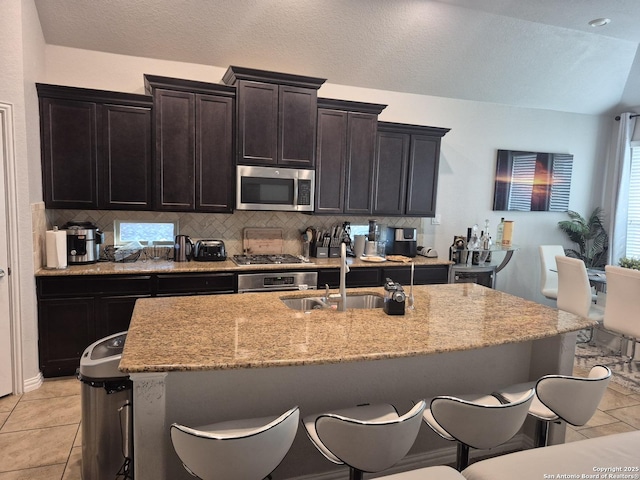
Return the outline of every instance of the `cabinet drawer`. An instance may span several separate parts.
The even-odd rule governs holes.
[[[350,288],[379,286],[382,284],[380,274],[380,268],[351,268],[350,271],[346,276],[346,286]],[[339,288],[340,278],[340,273],[339,269],[326,269],[318,271],[318,289],[323,289],[326,283],[332,288]]]
[[[441,284],[448,283],[448,266],[444,265],[439,265],[435,266],[416,266],[414,272],[414,285],[437,284]],[[403,266],[401,267],[386,267],[382,269],[383,279],[390,278],[404,286],[410,285],[411,275],[409,266]]]
[[[37,282],[38,294],[39,298],[79,296],[110,295],[120,294],[131,295],[138,295],[151,294],[151,276],[147,275],[126,276],[114,275],[105,275],[103,276],[71,276],[49,277],[38,277]]]
[[[222,293],[233,293],[237,291],[236,276],[232,273],[222,273],[220,274],[186,274],[164,275],[157,275],[157,294],[166,294],[175,293],[182,294],[205,293],[215,292]]]

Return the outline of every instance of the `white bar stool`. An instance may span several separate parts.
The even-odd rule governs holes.
[[[598,365],[593,367],[586,378],[574,376],[554,375],[549,375],[542,377],[536,382],[531,382],[510,386],[494,394],[508,402],[522,395],[523,391],[535,387],[536,394],[528,413],[537,420],[535,439],[535,447],[542,447],[547,445],[549,423],[563,420],[574,426],[581,426],[587,423],[595,412],[607,388],[611,375],[611,370],[607,367]]]
[[[511,403],[503,403],[496,397],[489,395],[468,395],[456,397],[446,396],[439,396],[432,399],[429,408],[424,411],[423,416],[424,421],[436,433],[447,440],[457,441],[457,454],[456,467],[458,471],[462,471],[468,464],[470,447],[481,449],[489,449],[500,445],[508,441],[519,431],[525,420],[534,396],[534,390],[530,389]]]
[[[281,462],[291,447],[297,431],[299,419],[299,408],[295,407],[278,416],[229,421],[192,428],[173,423],[170,430],[173,446],[185,469],[192,475],[203,480],[260,480],[266,478]]]
[[[422,414],[427,405],[422,399],[410,410],[401,417],[393,406],[388,404],[364,405],[325,413],[315,414],[304,417],[303,424],[312,443],[328,460],[336,464],[344,464],[350,467],[350,480],[362,480],[364,472],[379,472],[391,467],[405,456],[415,441],[420,428]]]

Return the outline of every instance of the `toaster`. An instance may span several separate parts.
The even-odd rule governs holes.
[[[200,240],[195,243],[193,254],[193,260],[198,261],[222,261],[226,260],[226,252],[224,242],[220,240]]]

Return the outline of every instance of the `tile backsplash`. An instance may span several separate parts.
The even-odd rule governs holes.
[[[300,233],[308,227],[325,228],[348,220],[352,224],[367,224],[370,219],[375,218],[380,224],[397,227],[416,228],[420,234],[421,219],[412,217],[369,217],[316,216],[290,212],[239,211],[231,214],[182,213],[178,212],[147,212],[88,210],[46,210],[46,230],[56,225],[60,227],[68,221],[91,221],[105,233],[105,244],[113,244],[114,220],[167,221],[178,221],[179,233],[188,235],[194,239],[219,239],[224,240],[228,255],[241,254],[244,227],[259,227],[282,228],[284,232],[284,253],[299,255],[301,251]],[[44,243],[44,231],[41,231],[41,237],[38,241],[38,246]]]

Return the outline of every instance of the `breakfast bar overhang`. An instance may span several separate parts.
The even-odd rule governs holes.
[[[444,394],[489,393],[510,384],[537,379],[544,374],[571,374],[577,331],[593,326],[593,321],[475,284],[414,286],[415,308],[404,315],[386,315],[382,309],[354,309],[343,312],[327,309],[306,312],[289,309],[280,298],[300,296],[321,296],[320,292],[281,292],[210,296],[160,297],[137,300],[119,368],[133,379],[135,479],[140,480],[190,479],[172,449],[168,427],[174,422],[194,426],[227,420],[278,414],[297,404],[303,414],[367,403],[386,402],[406,411],[415,400]],[[340,478],[346,471],[326,461],[311,445],[301,428],[289,453],[275,472],[274,478]],[[436,437],[428,428],[422,428],[415,445],[399,469],[446,462],[456,449],[454,445]],[[365,293],[383,295],[383,288],[349,289],[348,294]],[[550,442],[563,442],[564,426],[555,426]],[[523,444],[533,435],[533,425],[526,424],[519,442]]]

